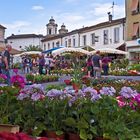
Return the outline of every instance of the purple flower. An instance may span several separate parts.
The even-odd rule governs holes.
[[[36,101],[40,100],[41,96],[39,93],[35,93],[31,95],[31,99],[34,101]]]
[[[100,99],[102,97],[98,94],[94,94],[91,98],[91,101],[95,101]]]
[[[99,92],[101,93],[99,94],[112,96],[116,93],[116,90],[112,87],[102,87],[102,88]]]
[[[86,93],[90,93],[91,96],[96,95],[98,94],[97,90],[96,90],[91,87],[88,87],[82,90],[84,91],[82,92]]]
[[[29,94],[21,93],[17,96],[18,101],[19,100],[22,100],[28,98],[29,96]]]
[[[135,99],[135,100],[140,106],[140,94],[137,94],[134,99]]]
[[[13,71],[16,75],[18,73],[18,69],[13,69]]]
[[[138,94],[136,90],[133,90],[129,87],[122,87],[121,92],[120,90],[120,95],[121,95],[127,99],[130,98],[134,97]]]
[[[71,107],[77,99],[77,98],[78,97],[74,96],[69,100],[68,104],[70,108]]]
[[[64,92],[60,90],[55,89],[51,89],[53,90],[48,91],[46,96],[52,98],[58,97],[59,96],[63,94]]]

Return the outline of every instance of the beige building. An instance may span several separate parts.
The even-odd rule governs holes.
[[[140,63],[140,0],[127,0],[125,1],[126,3],[126,42],[127,50],[129,53],[129,58],[131,63]]]
[[[4,40],[5,36],[5,30],[6,28],[4,26],[0,25],[0,46],[4,46],[5,42],[5,38]]]

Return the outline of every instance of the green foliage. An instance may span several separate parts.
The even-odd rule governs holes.
[[[134,65],[130,65],[128,68],[129,70],[133,70],[140,71],[140,64],[132,64]]]
[[[39,46],[29,45],[30,46],[26,46],[24,50],[23,48],[23,51],[42,51],[42,50]]]
[[[73,67],[74,69],[72,75],[71,82],[74,83],[78,84],[82,84],[82,78],[84,74],[81,69],[80,65],[77,63],[76,65],[74,62]]]
[[[111,63],[111,68],[110,66],[111,70],[117,69],[120,68],[118,69],[124,68],[124,69],[128,66],[129,62],[129,60],[127,59],[117,59],[112,62],[114,63]]]
[[[51,90],[52,89],[63,90],[65,87],[65,85],[61,84],[53,84],[55,85],[51,84],[53,85],[47,85],[46,90],[47,91]]]

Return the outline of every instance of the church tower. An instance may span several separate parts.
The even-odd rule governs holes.
[[[65,24],[64,26],[64,22],[61,26],[61,29],[59,29],[59,34],[63,34],[68,32],[68,29],[67,31]]]
[[[53,18],[52,16],[51,19],[50,19],[48,24],[46,25],[47,29],[47,35],[56,35],[57,33],[57,29],[58,25],[56,24],[54,19]]]

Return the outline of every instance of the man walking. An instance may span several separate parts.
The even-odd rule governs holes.
[[[7,77],[6,81],[8,85],[11,85],[10,78],[10,52],[12,48],[10,45],[7,45],[5,49],[2,53],[2,67],[1,71],[2,69],[2,74],[5,74]]]
[[[102,67],[102,63],[100,53],[100,51],[97,51],[95,55],[94,55],[92,59],[93,63],[93,67],[94,75],[95,78],[100,78],[101,76]]]

